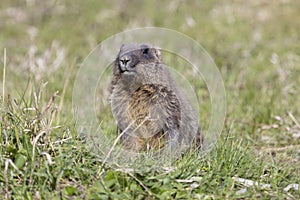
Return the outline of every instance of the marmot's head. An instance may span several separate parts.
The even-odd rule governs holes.
[[[159,48],[152,46],[148,44],[142,44],[130,43],[128,44],[123,44],[120,49],[119,53],[115,61],[113,73],[116,79],[124,78],[128,78],[132,79],[134,75],[134,77],[145,78],[144,75],[152,71],[153,72],[154,68],[157,64],[162,63],[161,52]]]
[[[135,71],[135,67],[139,64],[158,63],[162,61],[161,57],[161,53],[159,49],[154,47],[152,47],[148,44],[136,44],[132,43],[130,44],[123,44],[120,49],[120,51],[116,60],[119,69],[121,73]]]

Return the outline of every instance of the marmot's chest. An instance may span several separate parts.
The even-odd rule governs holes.
[[[181,110],[179,101],[176,95],[173,91],[169,89],[165,86],[160,84],[145,84],[140,87],[131,93],[128,94],[128,91],[116,91],[118,98],[115,98],[118,103],[118,108],[115,108],[115,112],[119,114],[115,117],[117,117],[118,124],[122,130],[127,127],[131,124],[133,130],[135,135],[140,135],[144,137],[149,137],[164,131],[170,128],[178,128],[180,123],[181,117]]]
[[[157,84],[145,84],[132,93],[128,103],[128,109],[131,117],[136,120],[137,124],[141,124],[144,120],[145,125],[151,122],[151,120],[160,121],[164,121],[169,119],[173,115],[177,115],[180,119],[180,105],[178,100],[176,96],[173,91],[169,90],[165,86]]]

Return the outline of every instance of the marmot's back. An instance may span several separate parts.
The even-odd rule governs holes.
[[[128,44],[122,46],[114,64],[111,93],[112,111],[117,122],[118,128],[123,135],[121,138],[123,145],[130,150],[137,151],[152,149],[157,149],[166,146],[172,151],[176,150],[180,151],[194,142],[197,136],[199,139],[199,127],[197,114],[186,98],[183,91],[179,88],[167,69],[162,62],[161,53],[159,49],[146,44]]]

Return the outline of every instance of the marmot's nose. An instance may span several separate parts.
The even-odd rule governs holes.
[[[128,56],[126,55],[122,57],[121,56],[120,63],[121,70],[125,71],[126,69],[127,71],[129,66],[130,68],[131,58]]]

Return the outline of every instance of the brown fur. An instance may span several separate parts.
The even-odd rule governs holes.
[[[123,144],[127,149],[138,152],[150,149],[160,149],[168,144],[171,148],[177,148],[175,144],[181,143],[182,141],[191,142],[199,139],[200,137],[194,138],[191,132],[198,131],[198,137],[200,134],[200,129],[195,111],[191,106],[178,86],[171,76],[168,70],[163,64],[159,49],[143,44],[129,44],[122,46],[114,65],[111,91],[112,111],[117,122],[120,133],[124,134],[121,140]]]

